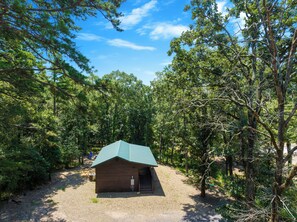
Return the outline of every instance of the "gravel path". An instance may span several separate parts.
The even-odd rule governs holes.
[[[151,222],[166,221],[170,222],[179,221],[224,221],[220,215],[215,212],[215,208],[225,203],[224,200],[218,197],[209,195],[206,199],[199,198],[199,191],[193,187],[185,183],[186,178],[182,175],[169,167],[160,165],[155,169],[156,175],[154,180],[155,188],[154,194],[120,193],[105,193],[97,196],[94,191],[96,183],[88,181],[87,175],[89,171],[82,167],[57,173],[54,175],[51,183],[36,190],[27,192],[25,196],[18,197],[14,199],[21,202],[18,204],[11,201],[0,204],[0,221],[63,221],[84,222],[101,221],[105,222],[120,221],[126,222],[135,221],[142,221]]]

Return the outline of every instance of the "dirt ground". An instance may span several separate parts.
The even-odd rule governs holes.
[[[167,166],[159,165],[155,170],[155,190],[153,194],[139,194],[135,192],[125,193],[107,193],[96,195],[94,191],[95,189],[95,183],[88,180],[87,176],[90,171],[86,166],[60,172],[56,173],[53,177],[52,182],[33,191],[29,191],[24,195],[15,198],[14,201],[2,202],[0,206],[0,221],[64,221],[83,222],[102,221],[102,222],[119,221],[128,222],[133,221],[160,222],[188,221],[192,222],[201,221],[224,221],[220,215],[214,211],[219,206],[226,204],[226,201],[218,196],[210,195],[204,199],[199,197],[199,191],[192,186],[185,183],[186,178],[178,172]]]

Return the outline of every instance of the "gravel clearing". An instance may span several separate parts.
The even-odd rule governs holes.
[[[14,201],[4,202],[0,203],[0,221],[63,221],[84,222],[101,221],[105,222],[120,221],[126,222],[135,221],[155,222],[164,221],[172,222],[177,221],[224,221],[221,216],[215,212],[215,208],[226,203],[224,199],[213,195],[209,195],[205,199],[199,198],[199,190],[185,183],[186,177],[182,175],[175,170],[167,166],[159,165],[155,170],[155,190],[153,194],[139,194],[135,192],[123,193],[104,193],[97,196],[94,191],[95,189],[95,183],[89,181],[87,176],[91,171],[87,168],[81,167],[56,173],[53,177],[52,182],[33,191],[28,191],[25,195],[14,198]]]

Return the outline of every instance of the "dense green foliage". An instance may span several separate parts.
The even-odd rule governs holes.
[[[194,0],[185,8],[192,11],[193,23],[190,30],[172,40],[169,54],[173,55],[172,64],[159,73],[150,86],[146,86],[132,74],[115,71],[100,78],[94,75],[87,59],[77,50],[71,39],[79,28],[75,26],[73,19],[85,19],[100,12],[117,28],[119,14],[116,10],[121,1],[117,0],[77,1],[29,1],[9,0],[0,2],[0,199],[24,189],[30,189],[39,184],[48,181],[53,170],[70,167],[83,162],[83,158],[89,151],[98,152],[101,147],[120,139],[133,143],[151,146],[159,162],[172,165],[184,172],[192,183],[200,188],[202,197],[207,196],[207,190],[220,192],[235,198],[233,205],[220,210],[229,219],[257,221],[289,221],[297,218],[296,174],[297,166],[292,163],[292,156],[296,150],[296,74],[297,70],[296,55],[297,40],[296,1],[233,1],[233,8],[223,13],[219,12],[216,1]],[[238,30],[234,26],[240,16],[243,20]]]
[[[82,73],[89,73],[93,70],[88,63],[88,59],[77,50],[73,39],[78,28],[73,20],[86,19],[90,16],[95,16],[99,13],[106,19],[118,30],[120,12],[116,12],[122,0],[72,1],[34,1],[6,0],[0,2],[0,135],[0,183],[1,197],[5,197],[16,191],[33,187],[37,184],[49,180],[51,170],[64,166],[69,167],[82,153],[86,152],[89,121],[85,86],[79,84],[87,85],[88,81]]]
[[[93,88],[88,88],[63,77],[56,81],[56,84],[67,86],[67,95],[60,93],[54,94],[51,87],[46,87],[37,92],[34,96],[17,100],[7,95],[1,95],[1,139],[0,147],[1,153],[0,184],[2,196],[26,188],[31,188],[40,183],[48,181],[51,171],[63,167],[70,167],[82,160],[81,156],[84,156],[94,148],[103,146],[120,139],[135,143],[147,145],[152,143],[151,120],[151,98],[150,87],[144,85],[131,74],[116,71],[106,75],[101,79],[92,75],[86,79],[90,85],[99,86],[104,89],[104,93]]]
[[[172,65],[161,73],[159,78],[155,83],[156,97],[158,105],[157,118],[163,119],[156,128],[156,134],[170,131],[171,135],[159,140],[160,154],[165,153],[172,161],[177,152],[181,158],[177,163],[185,166],[187,172],[189,159],[195,165],[191,165],[200,179],[198,180],[202,196],[204,196],[207,183],[220,185],[242,203],[231,208],[227,215],[233,219],[259,221],[268,220],[275,221],[296,219],[296,208],[288,206],[297,200],[286,194],[297,190],[293,180],[297,173],[297,166],[290,161],[297,147],[291,148],[291,142],[296,144],[296,131],[294,127],[296,119],[296,65],[297,30],[296,23],[296,1],[232,1],[234,7],[219,13],[216,1],[193,0],[186,10],[191,10],[194,23],[191,29],[172,41],[169,53],[174,55]],[[216,171],[216,163],[224,159],[226,166],[225,174],[231,176],[231,180]],[[233,166],[235,162],[238,169],[242,169],[242,173],[233,175]],[[170,95],[171,101],[165,101]],[[164,90],[159,94],[160,89]]]

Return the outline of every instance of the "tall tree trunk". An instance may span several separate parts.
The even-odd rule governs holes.
[[[226,151],[224,151],[228,154],[226,155],[225,156],[225,172],[227,176],[230,175],[228,176],[233,176],[233,158],[228,149],[229,148],[228,146],[228,142],[226,133],[223,133],[223,139],[226,147]]]
[[[255,192],[254,173],[254,168],[253,164],[254,158],[254,151],[256,139],[256,135],[254,129],[256,129],[256,122],[254,117],[252,113],[250,111],[249,114],[249,124],[250,128],[248,131],[248,145],[246,155],[246,159],[245,163],[246,163],[245,169],[246,183],[246,190],[245,194],[246,200],[249,205],[253,205],[255,197]]]
[[[201,183],[200,192],[201,190],[200,196],[204,198],[206,195],[206,177],[207,179],[206,175],[202,175]]]
[[[57,115],[57,111],[56,100],[56,90],[54,90],[53,104],[53,113],[55,117]]]
[[[275,181],[273,187],[273,194],[274,196],[272,202],[272,208],[271,221],[273,222],[277,222],[280,220],[279,215],[279,210],[282,204],[281,205],[281,200],[282,192],[281,187],[283,180],[283,172],[284,164],[283,160],[284,142],[285,127],[284,126],[284,103],[283,99],[279,99],[278,114],[279,114],[278,131],[278,146],[276,152],[276,160],[275,158],[276,163],[275,176]]]
[[[242,129],[239,136],[240,136],[240,145],[241,157],[242,165],[245,170],[246,167],[246,146],[244,138],[244,134],[243,129]]]
[[[173,158],[174,152],[175,142],[173,142],[172,145],[171,154],[170,161],[172,166],[174,166]]]
[[[188,176],[188,149],[187,145],[183,147],[185,160],[185,167],[186,173]],[[187,123],[185,115],[185,112],[183,112],[183,137],[186,137],[187,131]]]
[[[186,146],[185,151],[185,167],[186,173],[188,176],[188,149],[186,145],[185,148]]]
[[[159,162],[162,163],[162,147],[163,145],[162,134],[160,134],[159,147]]]
[[[291,151],[291,144],[290,140],[287,140],[287,145],[286,143],[287,147],[287,153],[289,154]],[[290,156],[290,158],[288,160],[288,168],[290,169],[292,165],[292,156]]]
[[[203,107],[202,110],[202,117],[205,122],[204,121],[204,126],[202,126],[201,131],[201,138],[200,136],[202,146],[201,149],[201,153],[200,155],[202,156],[201,163],[202,164],[200,173],[202,176],[201,181],[201,185],[200,189],[201,193],[201,197],[205,197],[206,195],[206,181],[208,172],[209,156],[209,149],[211,133],[211,129],[208,127],[210,127],[207,122],[208,113],[207,111],[207,107]]]
[[[273,194],[274,196],[272,202],[272,209],[271,222],[276,222],[280,221],[279,216],[279,210],[282,204],[281,203],[281,199],[282,192],[280,188],[282,183],[282,177],[283,161],[278,157],[277,156],[276,163],[275,182],[274,181],[273,188]]]
[[[225,169],[227,177],[229,174],[229,176],[233,176],[233,159],[232,155],[228,155],[224,158],[226,158],[226,167]]]
[[[169,150],[168,152],[169,149],[167,144],[166,155],[166,165],[168,165],[169,161],[169,152],[168,154]]]
[[[55,91],[57,91],[55,87],[56,85],[56,74],[57,76],[56,72],[53,72],[53,77],[54,87],[53,91],[54,89],[53,96],[53,113],[55,117],[57,115],[57,111],[56,100],[57,94],[56,96],[57,92]]]
[[[201,182],[200,191],[201,191],[200,195],[201,197],[205,197],[206,195],[206,183],[208,167],[208,149],[208,142],[204,142],[206,143],[203,143],[204,148],[203,149],[203,153],[204,153],[202,157],[202,162],[201,171],[202,175]]]
[[[208,128],[208,126],[204,126],[204,128],[202,128],[201,138],[202,140],[202,149],[201,147],[202,155],[202,165],[200,174],[201,173],[202,175],[200,191],[201,189],[201,197],[205,197],[206,195],[206,184],[208,165],[208,160],[209,156],[208,155],[208,151],[210,135],[210,131]],[[205,107],[202,111],[204,115],[204,119],[207,115],[207,111]]]
[[[249,78],[248,85],[249,83],[249,91],[248,95],[249,101],[249,106],[254,107],[255,105],[256,115],[250,110],[248,112],[248,127],[249,125],[248,134],[248,145],[246,151],[245,171],[246,181],[246,190],[245,194],[247,203],[249,205],[253,205],[255,197],[254,168],[254,153],[257,137],[256,131],[257,127],[257,123],[256,116],[260,114],[261,109],[262,93],[262,88],[256,80],[256,76],[259,76],[260,83],[263,79],[263,75],[264,69],[257,66],[257,56],[258,52],[256,42],[252,41],[250,45],[253,57],[251,57],[252,67],[252,72]],[[257,27],[254,25],[251,35],[253,39],[258,39],[257,31]],[[256,102],[254,105],[254,100]]]

